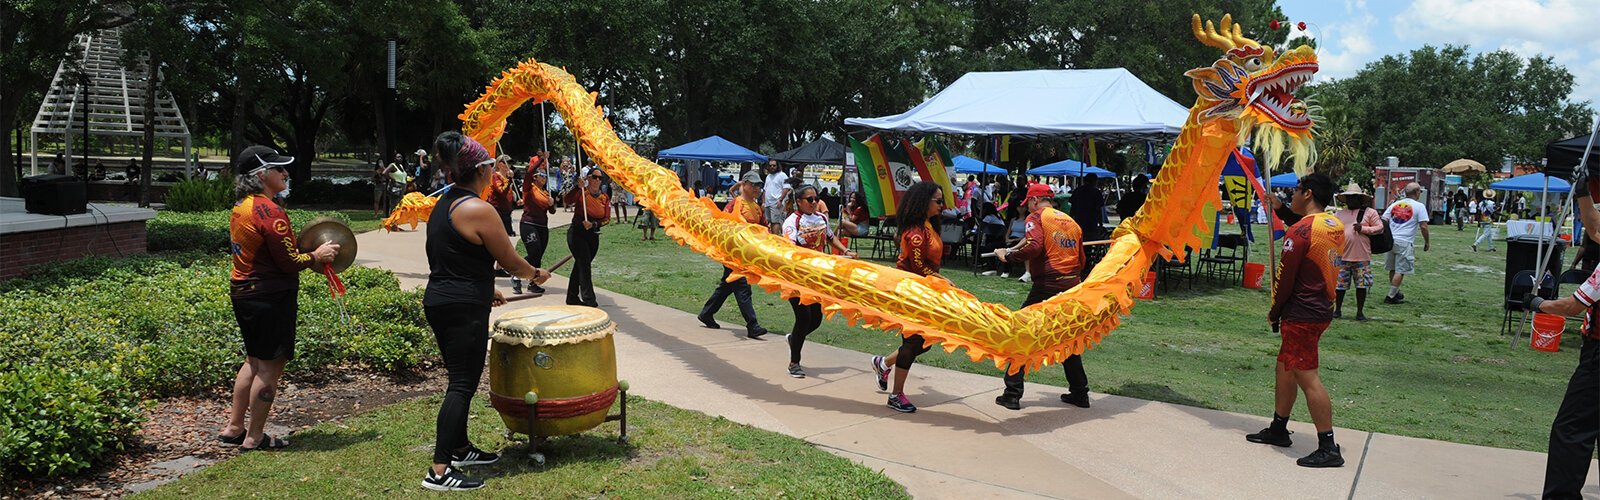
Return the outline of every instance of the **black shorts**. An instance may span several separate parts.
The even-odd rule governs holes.
[[[292,359],[294,354],[298,303],[298,293],[295,289],[245,298],[232,298],[234,313],[243,338],[247,355],[261,360]]]

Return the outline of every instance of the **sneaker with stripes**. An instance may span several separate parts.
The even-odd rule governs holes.
[[[446,467],[445,473],[437,476],[432,469],[428,470],[422,485],[426,489],[437,491],[463,491],[479,489],[484,486],[484,481],[467,476],[454,467]]]
[[[499,457],[497,454],[485,452],[473,446],[469,446],[465,451],[452,454],[450,465],[456,467],[460,467],[476,465],[485,465],[495,463]]]

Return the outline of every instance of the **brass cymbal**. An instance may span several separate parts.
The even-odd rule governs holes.
[[[297,237],[297,244],[300,251],[308,253],[314,250],[326,242],[331,241],[340,246],[339,251],[331,264],[334,272],[341,272],[354,263],[357,252],[357,243],[354,232],[343,222],[337,219],[326,217],[320,217],[311,221],[306,227],[302,228]]]

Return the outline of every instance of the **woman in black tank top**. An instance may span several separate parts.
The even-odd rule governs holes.
[[[534,268],[518,255],[505,232],[497,210],[477,196],[487,184],[494,161],[479,143],[456,132],[445,132],[435,142],[435,157],[440,159],[439,168],[448,169],[457,183],[440,198],[428,221],[426,249],[430,272],[423,300],[425,315],[435,335],[449,380],[438,418],[433,464],[422,483],[425,488],[442,491],[476,489],[484,482],[467,476],[455,467],[493,463],[499,456],[473,447],[466,435],[467,412],[482,375],[486,357],[490,307],[506,303],[502,295],[494,286],[494,263],[517,276],[540,284],[550,277],[547,271]]]

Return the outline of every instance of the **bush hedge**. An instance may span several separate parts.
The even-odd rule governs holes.
[[[179,212],[200,212],[226,210],[231,206],[233,199],[233,183],[227,179],[210,180],[202,178],[193,178],[173,184],[164,200],[168,210]]]
[[[181,213],[168,210],[158,212],[156,218],[146,222],[147,249],[152,252],[173,251],[225,252],[229,245],[229,225],[230,209],[191,213]],[[297,229],[304,227],[312,220],[319,217],[332,217],[348,223],[349,219],[344,213],[298,210],[287,210],[292,226]]]
[[[116,373],[95,362],[88,362],[78,367],[63,367],[42,365],[0,366],[0,415],[0,463],[10,468],[49,476],[73,474],[91,466],[96,458],[110,452],[121,450],[142,419],[139,399]]]
[[[31,474],[70,474],[120,446],[127,433],[103,432],[125,421],[126,401],[112,395],[138,398],[203,393],[228,386],[244,356],[228,293],[230,265],[226,256],[190,253],[122,259],[91,258],[48,266],[32,274],[0,284],[0,347],[0,358],[13,364],[0,367],[0,385],[11,386],[10,380],[53,379],[43,385],[58,393],[84,396],[82,401],[70,400],[90,414],[107,416],[102,423],[35,412],[41,394],[0,386],[0,465]],[[389,372],[415,367],[436,353],[422,314],[420,292],[400,290],[398,279],[389,271],[354,266],[343,274],[349,323],[341,322],[338,303],[331,299],[325,279],[319,273],[301,273],[296,358],[287,366],[290,374],[312,374],[331,366],[355,364]],[[86,443],[84,435],[106,436],[106,442]]]

